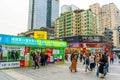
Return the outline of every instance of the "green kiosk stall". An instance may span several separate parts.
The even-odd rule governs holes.
[[[63,41],[53,40],[46,40],[34,38],[31,38],[19,36],[15,36],[0,34],[0,69],[6,68],[21,67],[28,66],[32,66],[32,55],[31,57],[32,52],[33,52],[37,51],[38,55],[38,56],[42,53],[47,54],[48,56],[48,63],[54,64],[64,62],[65,50],[66,46],[67,48],[67,43]]]

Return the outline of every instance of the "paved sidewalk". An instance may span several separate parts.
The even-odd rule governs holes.
[[[74,73],[75,72],[71,73],[69,69],[70,63],[71,62],[66,62],[65,64],[53,65],[48,65],[44,67],[40,67],[40,68],[35,70],[30,67],[26,68],[20,68],[12,69],[0,70],[0,80],[104,80],[98,77],[96,77],[95,72],[96,72],[95,70],[91,72],[92,71],[85,72],[84,67],[82,64],[83,63],[78,62],[78,66],[77,68],[78,72]],[[111,65],[110,66],[110,71],[104,79],[105,80],[120,80],[120,64],[116,63]]]

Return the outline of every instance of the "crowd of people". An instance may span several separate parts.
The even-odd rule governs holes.
[[[70,56],[71,66],[69,68],[71,72],[77,72],[77,62],[80,62],[78,61],[82,62],[85,67],[85,72],[89,71],[87,70],[91,71],[95,70],[96,67],[96,76],[100,76],[98,75],[101,74],[101,78],[104,78],[109,71],[109,65],[114,63],[118,58],[120,61],[120,52],[119,54],[111,53],[103,52],[105,53],[101,52],[97,52],[95,53],[89,52],[78,54],[77,51],[74,51],[74,53],[71,53]],[[36,51],[31,53],[31,57],[33,61],[34,68],[35,70],[38,66],[39,69],[40,65],[42,66],[46,66],[44,65],[48,64],[47,59],[48,59],[48,55],[44,53],[40,53],[40,54]],[[68,59],[69,57],[67,53],[65,55],[65,60],[67,61],[70,59]]]
[[[120,61],[120,52],[119,54],[115,54],[106,52],[102,53],[104,52],[95,52],[97,53],[88,52],[84,53],[86,52],[79,54],[76,52],[78,51],[74,51],[74,53],[71,53],[70,59],[71,61],[71,66],[69,68],[71,72],[77,72],[77,63],[79,59],[81,63],[82,61],[84,66],[85,64],[85,72],[89,71],[87,70],[92,71],[96,68],[97,68],[96,72],[96,76],[100,77],[99,76],[99,74],[101,74],[101,78],[104,78],[109,71],[109,65],[114,63],[114,61],[117,61],[117,57]],[[68,60],[67,58],[69,57],[65,56],[65,59]]]

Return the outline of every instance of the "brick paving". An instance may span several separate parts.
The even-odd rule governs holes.
[[[31,67],[20,68],[10,69],[0,70],[0,80],[104,80],[100,78],[95,75],[96,70],[95,70],[91,72],[92,71],[85,72],[84,67],[82,64],[83,63],[78,62],[78,64],[77,68],[78,72],[74,73],[76,72],[71,73],[68,67],[70,66],[70,62],[65,62],[65,64],[54,65],[50,64],[52,65],[48,65],[44,67],[40,67],[40,68],[35,70]],[[115,63],[111,65],[110,66],[110,71],[104,79],[105,80],[120,80],[120,64],[116,63]]]

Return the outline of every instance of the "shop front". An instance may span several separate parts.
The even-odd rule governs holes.
[[[17,36],[12,36],[0,34],[0,69],[6,68],[21,67],[28,66],[32,66],[32,60],[31,53],[37,51],[39,56],[42,52],[43,53],[48,55],[48,63],[53,63],[51,64],[62,62],[64,62],[64,52],[65,54],[64,50],[67,46],[67,43],[63,41],[51,40],[47,40],[32,38]]]
[[[68,47],[66,49],[66,53],[74,53],[72,52],[77,51],[79,53],[83,53],[90,52],[94,53],[101,52],[106,52],[110,53],[112,48],[112,41],[107,38],[103,36],[98,36],[100,35],[96,36],[98,35],[94,36],[91,36],[82,35],[78,36],[73,36],[69,37],[65,37],[62,39],[68,43]]]
[[[77,51],[78,54],[88,52],[96,53],[97,52],[102,52],[100,51],[104,52],[108,50],[105,50],[106,47],[106,49],[109,47],[105,46],[108,44],[96,43],[68,43],[68,47],[65,49],[66,53],[73,53]]]
[[[81,49],[83,53],[86,52],[98,53],[99,52],[105,52],[104,48],[108,48],[105,46],[108,44],[100,43],[81,43],[79,44],[83,46],[80,46],[83,48]]]
[[[68,43],[68,47],[65,49],[66,53],[70,53],[69,54],[76,52],[79,54],[81,50],[80,44],[78,43]]]

